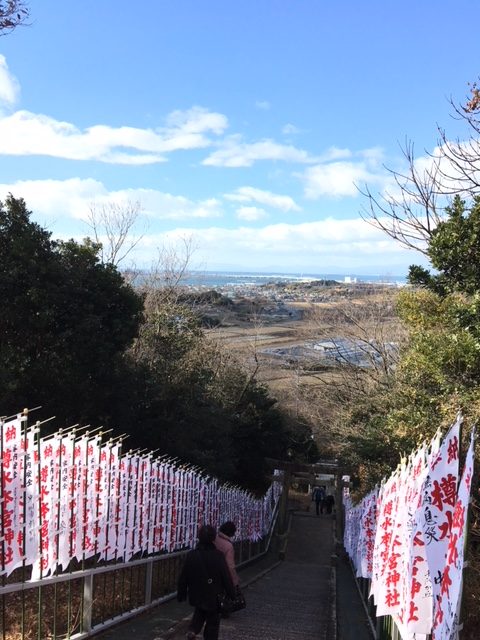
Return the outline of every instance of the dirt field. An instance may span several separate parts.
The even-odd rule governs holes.
[[[258,366],[257,378],[271,387],[273,395],[281,397],[283,390],[291,389],[298,384],[319,384],[319,378],[329,380],[336,375],[333,366],[315,367],[314,375],[309,375],[309,368],[301,356],[290,356],[291,349],[301,351],[306,344],[330,339],[334,334],[337,338],[352,336],[354,331],[358,329],[345,314],[346,300],[333,294],[330,300],[305,302],[305,292],[299,290],[298,298],[274,303],[262,298],[248,302],[242,301],[237,313],[235,306],[224,312],[220,325],[208,331],[213,338],[226,345],[253,368]],[[366,296],[364,290],[359,290],[358,295],[350,294],[347,305],[351,309],[365,311],[365,330],[378,335],[379,328],[388,335],[390,325],[392,337],[395,333],[397,322],[393,312],[382,318],[368,316],[368,310],[388,298],[387,307],[393,308],[397,291],[381,289]]]
[[[240,326],[222,327],[211,331],[211,335],[217,340],[225,344],[241,358],[247,361],[248,365],[252,368],[259,364],[257,376],[259,380],[265,383],[271,388],[273,395],[277,395],[284,387],[290,387],[293,383],[294,372],[281,360],[265,353],[264,350],[268,348],[291,347],[302,343],[302,336],[305,324],[301,321],[280,322],[265,326]]]

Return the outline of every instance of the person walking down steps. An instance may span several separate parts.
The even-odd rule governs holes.
[[[325,500],[324,502],[327,514],[331,514],[335,503],[335,501],[334,497],[332,493],[328,493],[330,494],[326,495]]]
[[[326,492],[324,486],[316,486],[313,491],[312,498],[315,502],[316,508],[316,515],[323,514],[325,503]]]
[[[241,596],[240,580],[235,568],[235,552],[232,540],[236,532],[236,525],[231,521],[227,521],[220,526],[214,543],[217,549],[223,553],[227,564],[235,591],[237,596]],[[228,610],[224,610],[220,615],[224,618],[228,618],[231,614]]]
[[[189,604],[194,607],[194,611],[186,638],[192,640],[203,630],[203,640],[218,640],[220,624],[220,614],[218,604],[218,598],[225,592],[232,600],[235,596],[235,589],[223,554],[215,547],[216,529],[210,525],[205,525],[200,528],[198,535],[198,547],[188,553],[179,577],[177,591],[177,599],[181,602],[188,598]]]
[[[220,526],[216,537],[214,543],[217,549],[222,552],[225,558],[231,577],[234,587],[239,588],[240,580],[236,571],[235,564],[235,553],[232,539],[235,535],[236,531],[236,525],[231,521],[227,521]]]

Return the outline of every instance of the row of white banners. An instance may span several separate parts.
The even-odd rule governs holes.
[[[346,500],[346,526],[344,542],[358,576],[371,580],[370,594],[374,599],[378,616],[391,615],[395,621],[403,640],[424,640],[429,633],[433,640],[454,640],[457,636],[461,601],[465,538],[474,462],[474,431],[472,433],[461,477],[459,475],[459,449],[461,417],[459,416],[443,440],[437,435],[428,446],[424,445],[403,462],[391,476],[355,506]]]
[[[78,437],[72,432],[41,438],[38,429],[27,428],[26,418],[20,415],[15,419],[0,424],[1,489],[0,510],[1,514],[0,571],[7,576],[17,567],[32,565],[32,580],[58,570],[65,570],[72,559],[81,561],[98,554],[99,559],[128,561],[133,555],[173,551],[194,546],[199,524],[208,523],[217,526],[228,519],[236,522],[238,539],[256,541],[268,532],[282,487],[280,482],[274,481],[262,499],[257,499],[247,492],[231,485],[220,485],[216,479],[204,475],[197,470],[151,454],[121,453],[121,443],[115,442],[102,443],[100,436],[85,435]]]

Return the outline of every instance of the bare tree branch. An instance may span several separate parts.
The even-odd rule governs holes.
[[[322,326],[323,337],[330,340],[335,347],[335,356],[342,364],[342,370],[350,369],[361,372],[380,384],[385,376],[390,376],[398,360],[396,349],[392,349],[392,342],[399,344],[404,342],[404,332],[395,312],[395,292],[386,290],[384,294],[371,300],[358,304],[347,301],[336,305],[330,312],[326,323],[325,310],[313,307],[308,318],[313,325]],[[366,366],[359,366],[350,356],[358,353]],[[347,347],[351,347],[351,352],[346,351]],[[340,330],[342,340],[338,338]]]
[[[396,186],[392,193],[374,194],[367,185],[359,191],[366,197],[368,204],[361,213],[362,218],[408,248],[426,254],[427,245],[435,229],[445,218],[445,208],[456,194],[464,198],[472,198],[480,193],[480,90],[475,82],[470,89],[470,99],[462,106],[450,100],[453,111],[453,117],[465,125],[467,133],[465,140],[458,138],[450,139],[444,129],[438,127],[438,144],[436,149],[420,158],[415,157],[413,142],[406,141],[402,150],[407,166],[405,174],[389,169]]]
[[[159,250],[157,259],[152,265],[149,272],[145,277],[143,287],[147,291],[155,291],[157,296],[165,301],[176,303],[181,292],[180,287],[187,276],[192,257],[196,249],[192,237],[185,237],[181,238],[177,246],[165,246]]]
[[[26,24],[29,17],[29,9],[26,3],[22,0],[0,0],[0,36],[5,35],[13,30],[18,26]]]
[[[103,263],[109,263],[117,266],[129,255],[142,239],[144,235],[132,235],[133,228],[137,222],[142,209],[139,201],[127,201],[121,202],[110,202],[100,205],[93,202],[90,207],[87,224],[93,233],[95,242],[101,246],[101,258]]]
[[[363,219],[406,247],[426,254],[428,241],[437,225],[444,217],[444,208],[439,205],[439,192],[438,188],[440,167],[433,157],[427,168],[417,163],[413,143],[407,140],[402,150],[407,166],[407,170],[405,174],[388,169],[393,178],[395,186],[391,193],[386,193],[374,195],[367,184],[360,192],[366,197],[368,204],[360,214]]]

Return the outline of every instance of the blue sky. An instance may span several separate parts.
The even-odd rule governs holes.
[[[30,0],[31,25],[0,38],[0,200],[9,192],[24,197],[36,220],[51,230],[54,237],[82,239],[89,232],[85,221],[91,207],[139,201],[142,211],[135,232],[142,237],[133,256],[137,266],[147,267],[164,247],[176,247],[188,238],[196,249],[191,262],[192,268],[324,273],[402,275],[420,255],[403,250],[358,216],[366,202],[354,186],[368,183],[374,192],[388,190],[390,178],[385,166],[401,170],[403,161],[399,145],[409,137],[420,155],[436,146],[438,123],[453,137],[464,135],[459,123],[451,117],[450,97],[462,102],[479,74],[477,29],[480,21],[480,6],[476,0],[401,1],[247,0],[236,2],[205,0],[147,0],[135,7],[123,0],[79,3]]]

